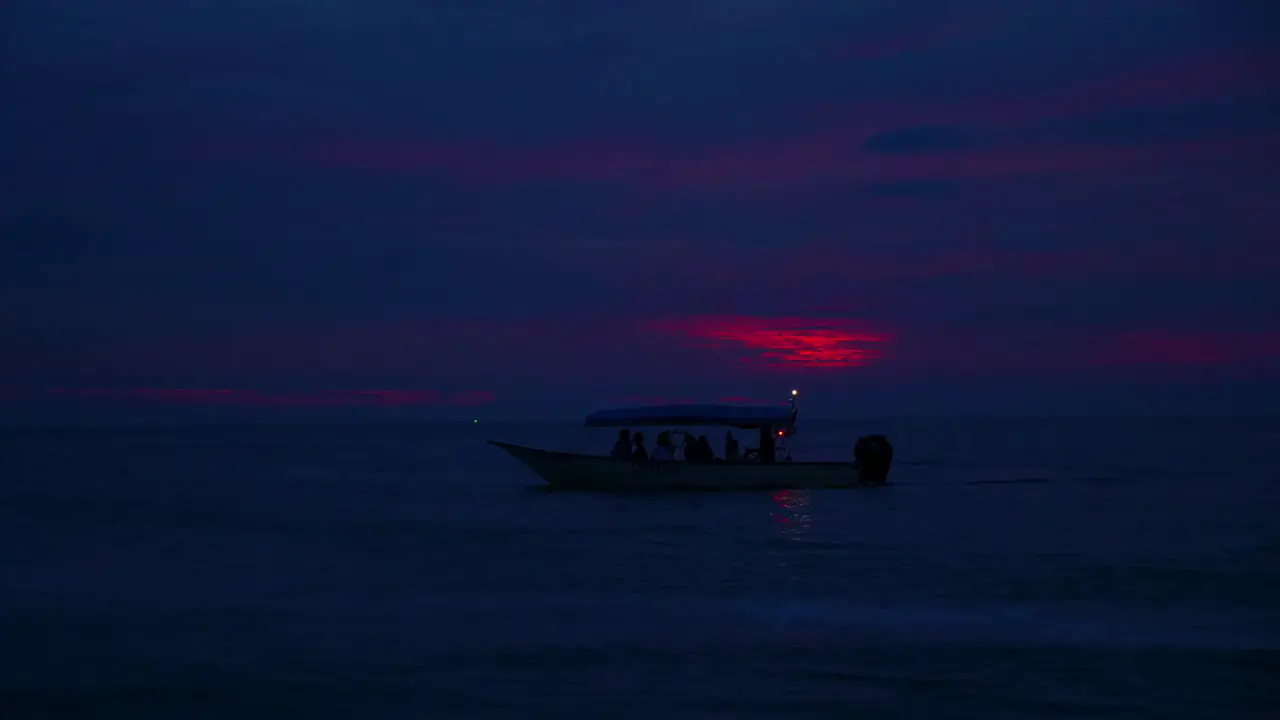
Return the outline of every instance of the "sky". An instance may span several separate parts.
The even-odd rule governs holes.
[[[782,402],[798,387],[806,413],[827,417],[875,415],[1260,413],[1280,408],[1280,57],[1273,43],[1280,13],[1262,1],[784,0],[466,0],[203,0],[10,0],[0,17],[0,413],[5,422],[143,417],[361,417],[574,418],[599,407],[666,402]]]

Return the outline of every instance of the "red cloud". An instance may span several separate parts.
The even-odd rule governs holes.
[[[748,351],[743,361],[767,366],[801,369],[833,369],[857,367],[876,361],[882,356],[881,347],[889,341],[888,335],[866,331],[859,323],[835,319],[771,318],[702,316],[650,323],[650,329],[662,333],[674,335],[693,341],[695,347],[730,348]]]
[[[336,390],[282,393],[271,393],[252,390],[222,389],[148,388],[106,389],[102,388],[54,388],[46,390],[22,390],[9,393],[26,397],[57,397],[117,401],[139,401],[159,404],[279,407],[335,408],[342,407],[394,407],[450,405],[455,406],[472,406],[488,404],[494,400],[493,393],[486,391],[473,391],[446,393],[430,390]]]

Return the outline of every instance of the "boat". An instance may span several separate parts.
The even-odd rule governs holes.
[[[638,460],[542,449],[493,440],[487,441],[507,453],[545,481],[551,489],[608,492],[677,490],[710,491],[850,488],[860,486],[885,484],[892,459],[892,447],[884,436],[873,435],[860,438],[855,446],[854,461],[792,461],[786,447],[796,431],[796,391],[792,391],[791,405],[762,406],[689,404],[623,408],[597,411],[586,417],[586,427],[602,428],[717,426],[757,431],[759,441],[757,447],[748,449],[739,461]]]

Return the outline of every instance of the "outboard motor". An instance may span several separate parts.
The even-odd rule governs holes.
[[[855,460],[854,464],[859,473],[858,483],[878,485],[886,483],[893,457],[893,447],[884,435],[869,435],[860,437],[855,444],[854,454]]]

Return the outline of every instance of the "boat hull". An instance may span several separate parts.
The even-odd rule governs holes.
[[[859,474],[851,462],[783,462],[768,464],[745,462],[690,463],[683,461],[636,461],[539,449],[490,440],[489,443],[502,449],[544,480],[554,489],[585,491],[651,491],[668,490],[711,491],[746,491],[751,490],[848,488],[859,484]]]

